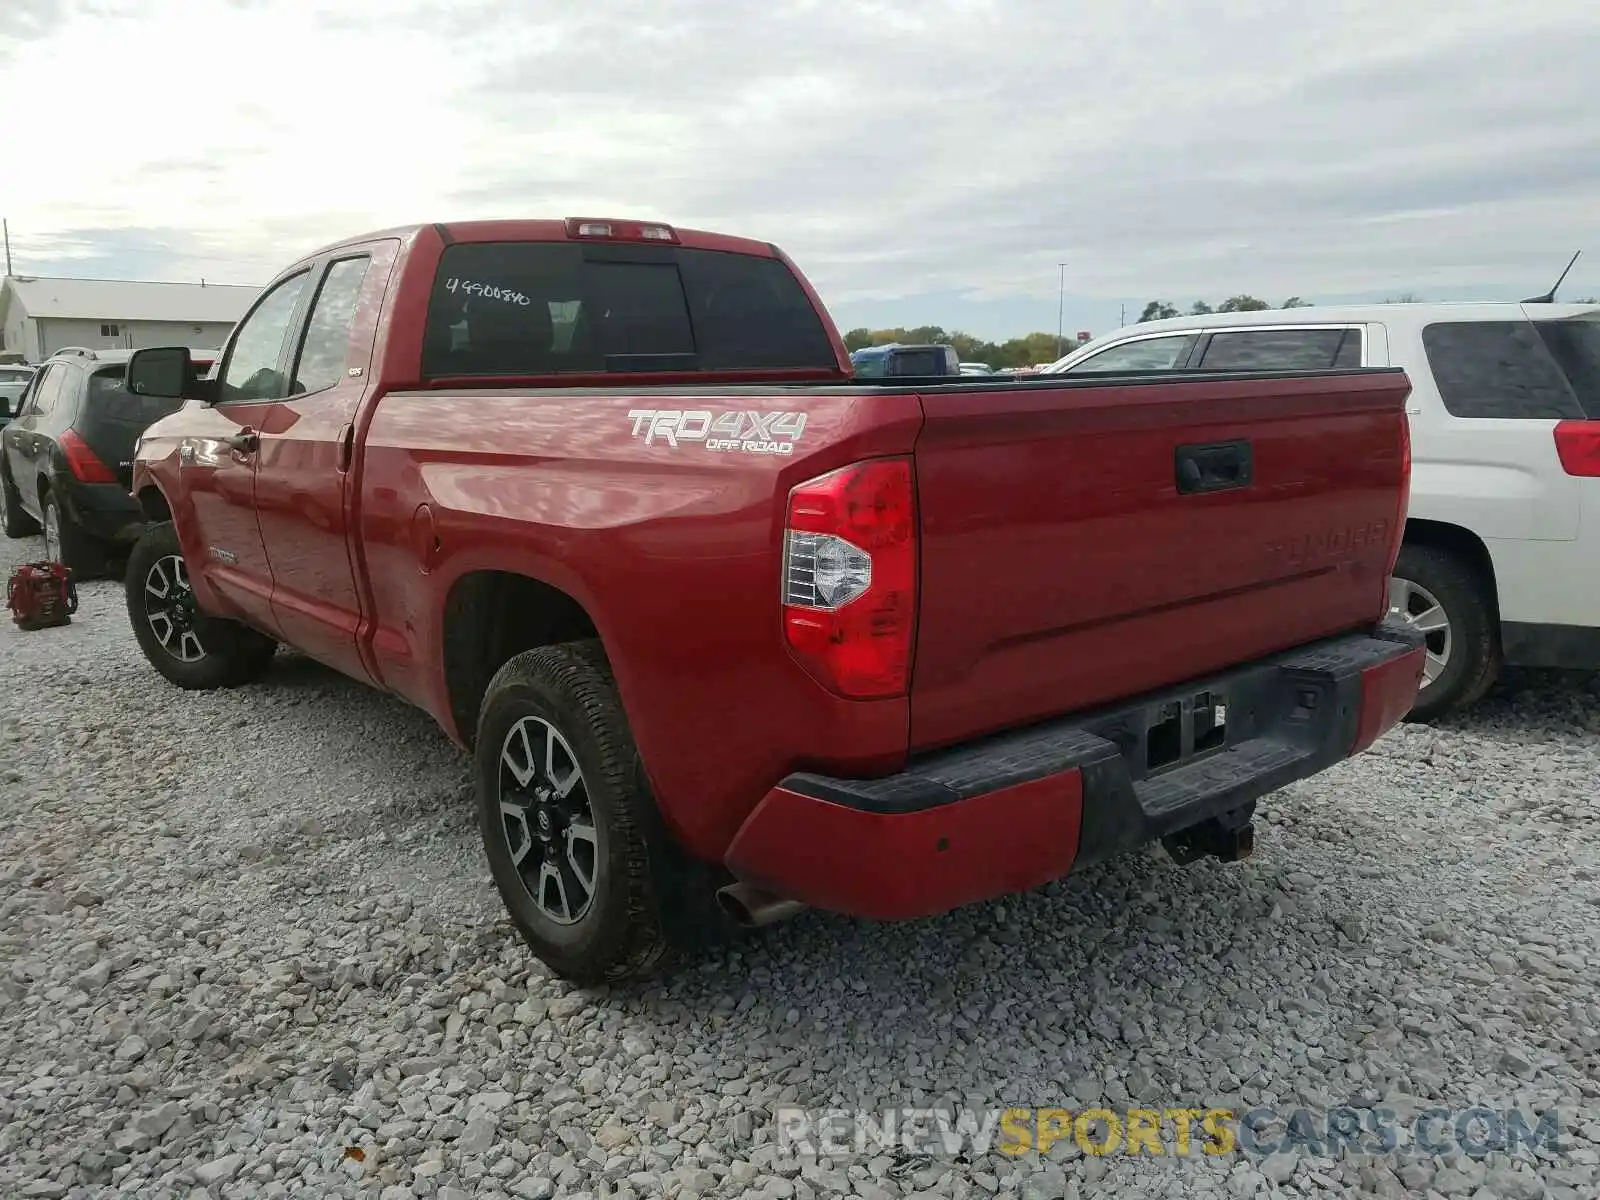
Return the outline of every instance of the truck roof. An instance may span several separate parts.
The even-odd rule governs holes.
[[[583,217],[555,219],[515,219],[420,223],[393,227],[346,238],[322,247],[306,257],[311,257],[382,238],[396,238],[407,242],[425,229],[433,229],[446,243],[521,242],[550,242],[581,241],[568,233],[570,221],[641,224],[638,218]],[[771,243],[730,235],[680,227],[664,222],[645,221],[672,230],[679,245],[695,249],[722,251],[770,258],[779,256],[778,248]]]

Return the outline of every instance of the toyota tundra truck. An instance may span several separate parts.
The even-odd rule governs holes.
[[[478,816],[490,871],[516,927],[551,970],[578,983],[645,975],[706,936],[813,908],[878,920],[917,918],[1039,885],[1158,838],[1178,860],[1248,855],[1256,799],[1366,749],[1414,703],[1424,652],[1414,632],[1387,622],[1387,582],[1399,546],[1410,472],[1404,372],[1380,369],[980,381],[860,378],[813,288],[773,244],[637,221],[574,219],[420,225],[350,239],[303,258],[276,277],[231,334],[210,377],[198,380],[184,348],[140,349],[126,368],[132,392],[183,400],[140,439],[131,487],[149,523],[125,575],[135,637],[155,669],[181,688],[216,688],[262,679],[280,643],[423,708],[473,757]]]

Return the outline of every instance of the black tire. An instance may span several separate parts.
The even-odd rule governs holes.
[[[14,539],[37,535],[42,531],[39,523],[26,513],[21,506],[21,497],[7,470],[0,463],[0,525],[6,537]]]
[[[88,578],[105,570],[105,558],[103,548],[98,541],[76,524],[57,498],[46,489],[41,496],[41,506],[45,536],[50,540],[50,530],[54,527],[59,541],[56,558],[79,578]]]
[[[176,589],[171,575],[173,558],[182,563],[182,553],[174,526],[169,521],[148,526],[128,556],[124,584],[128,613],[135,637],[147,659],[168,681],[188,690],[206,690],[237,686],[258,679],[269,667],[277,647],[276,641],[235,621],[206,615],[193,606],[192,592],[187,594],[188,611],[162,621],[152,619],[161,599],[152,593],[152,572],[159,566],[169,594],[188,592],[187,585]],[[186,659],[169,647],[179,627],[192,631],[201,651],[197,656]],[[166,641],[157,630],[160,626],[166,630]],[[181,651],[192,654],[192,646]]]
[[[1448,657],[1440,673],[1419,691],[1418,700],[1405,719],[1412,722],[1429,722],[1453,710],[1469,705],[1480,699],[1497,678],[1501,660],[1498,626],[1490,583],[1474,565],[1448,550],[1433,546],[1409,544],[1402,547],[1394,574],[1396,579],[1409,581],[1430,592],[1444,612],[1448,625]],[[1438,652],[1442,639],[1430,637],[1430,652]]]
[[[732,924],[713,903],[713,873],[688,859],[666,833],[628,727],[608,664],[598,642],[584,641],[537,648],[514,657],[498,671],[487,688],[476,733],[475,752],[480,829],[494,882],[516,927],[537,957],[565,979],[583,985],[643,978],[666,966],[675,954],[700,949],[732,932]],[[518,847],[543,859],[534,807],[556,809],[553,840],[545,843],[555,864],[563,821],[588,824],[593,836],[592,884],[584,908],[562,924],[536,902],[514,856]],[[551,774],[543,769],[519,787],[501,757],[518,726],[555,732],[559,756],[581,771],[581,780],[563,800],[532,797]],[[528,807],[520,818],[507,818],[501,808],[503,783]],[[565,862],[574,861],[570,841]],[[570,900],[564,883],[560,897]]]

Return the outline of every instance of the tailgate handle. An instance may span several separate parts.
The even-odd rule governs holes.
[[[1247,439],[1219,443],[1180,445],[1175,450],[1175,466],[1176,484],[1179,494],[1205,493],[1248,487],[1252,481],[1253,456],[1251,444]]]

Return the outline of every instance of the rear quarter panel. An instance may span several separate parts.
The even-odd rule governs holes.
[[[608,654],[637,745],[667,821],[691,852],[716,860],[751,807],[784,773],[805,767],[867,773],[896,769],[906,752],[908,701],[849,702],[828,694],[788,655],[781,630],[779,592],[786,496],[793,484],[861,458],[910,452],[921,420],[916,396],[768,389],[628,396],[614,390],[401,392],[384,395],[373,411],[359,450],[359,548],[370,580],[375,658],[385,684],[433,714],[460,741],[472,732],[454,727],[444,673],[443,617],[452,588],[474,571],[506,571],[544,581],[576,599],[591,616]],[[807,419],[790,455],[714,451],[697,441],[672,443],[635,432],[638,411],[803,412]],[[417,519],[426,504],[431,524]]]
[[[1600,600],[1596,600],[1600,561],[1594,554],[1598,481],[1567,476],[1556,453],[1553,419],[1457,418],[1446,409],[1427,357],[1420,324],[1397,324],[1389,330],[1390,361],[1405,368],[1416,385],[1408,406],[1413,434],[1413,473],[1408,518],[1466,529],[1483,541],[1492,563],[1499,617],[1509,623],[1600,625]],[[1468,313],[1474,319],[1506,319],[1502,309]]]

